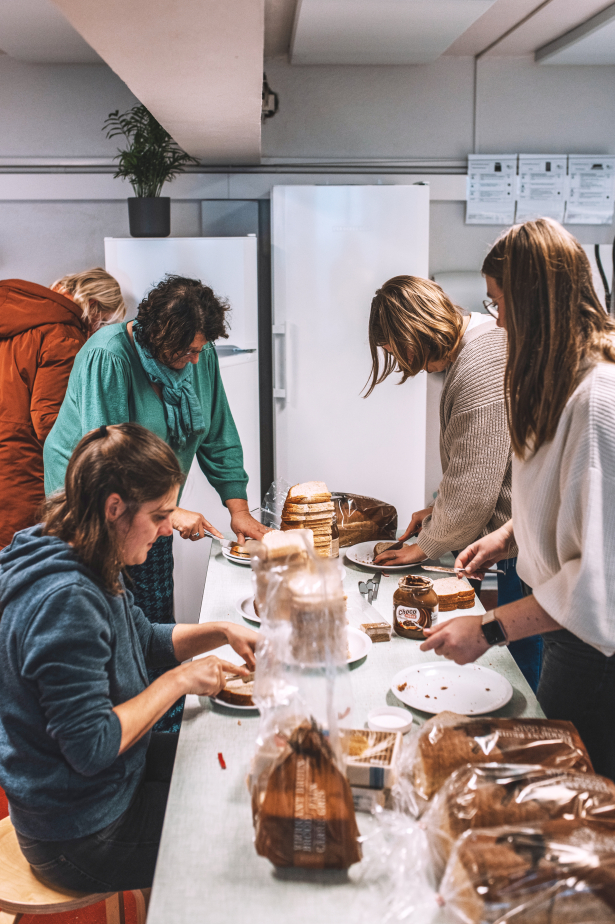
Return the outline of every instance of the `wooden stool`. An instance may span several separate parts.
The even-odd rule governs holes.
[[[106,924],[124,924],[124,893],[85,893],[56,889],[46,885],[37,878],[20,849],[15,831],[9,817],[0,821],[0,924],[16,924],[25,914],[40,915],[58,913],[82,908],[104,900],[106,905]],[[145,924],[146,912],[146,901],[142,890],[133,890],[137,914],[137,924]]]

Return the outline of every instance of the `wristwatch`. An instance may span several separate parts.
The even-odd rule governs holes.
[[[496,610],[486,612],[483,616],[481,628],[484,636],[489,646],[506,646],[508,639],[505,630],[501,623],[496,617]]]

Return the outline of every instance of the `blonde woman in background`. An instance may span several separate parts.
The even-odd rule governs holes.
[[[544,633],[544,662],[537,697],[548,718],[573,721],[586,745],[596,772],[615,780],[615,324],[601,305],[593,286],[590,264],[582,247],[560,224],[548,218],[513,226],[493,247],[483,266],[491,299],[497,304],[499,325],[507,331],[509,347],[505,383],[513,451],[513,518],[497,531],[469,545],[455,563],[476,573],[505,557],[510,541],[519,543],[519,575],[533,588],[531,595],[481,616],[467,616],[440,623],[421,646],[462,664],[472,662],[492,645],[538,632]]]
[[[401,384],[421,371],[446,373],[440,404],[440,451],[443,474],[433,506],[415,512],[402,538],[418,534],[417,543],[377,557],[377,564],[411,565],[456,551],[500,528],[511,516],[511,449],[504,394],[507,343],[505,331],[497,329],[496,319],[481,313],[468,313],[455,306],[436,283],[419,277],[399,276],[388,280],[377,292],[372,302],[369,326],[372,373],[368,394],[391,374],[401,372]],[[541,640],[539,636],[509,647],[532,689],[537,688],[540,673]],[[505,551],[504,575],[498,575],[498,605],[520,598],[524,593],[515,568],[517,550],[513,540]]]
[[[15,532],[35,524],[37,511],[44,499],[42,446],[55,421],[64,397],[75,356],[91,334],[104,324],[121,320],[126,312],[118,282],[102,268],[94,268],[83,272],[62,277],[49,288],[19,279],[0,280],[0,497],[0,548],[9,544]]]

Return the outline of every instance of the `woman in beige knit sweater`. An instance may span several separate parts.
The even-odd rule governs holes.
[[[511,449],[504,394],[504,376],[507,352],[506,335],[493,318],[480,313],[466,314],[454,305],[438,285],[421,277],[399,276],[388,280],[378,291],[372,302],[368,334],[372,358],[372,376],[368,396],[376,385],[395,372],[402,372],[402,381],[421,372],[447,372],[440,402],[440,451],[443,473],[434,505],[415,513],[402,538],[419,533],[417,543],[377,557],[377,564],[415,564],[428,558],[434,559],[449,551],[456,551],[500,528],[511,517]],[[532,688],[536,690],[540,672],[541,642],[539,637],[512,646],[511,651]],[[513,540],[506,552],[505,576],[498,575],[498,601],[500,605],[519,598],[523,593],[515,568],[517,550]]]
[[[492,534],[469,545],[455,563],[476,573],[503,558],[514,535],[519,546],[519,574],[533,589],[532,595],[481,616],[466,616],[437,625],[422,646],[461,664],[473,661],[493,645],[523,638],[531,633],[544,632],[544,662],[537,698],[548,718],[572,720],[581,735],[597,772],[615,779],[615,322],[605,313],[594,291],[589,263],[581,246],[564,228],[548,218],[512,227],[494,246],[483,267],[490,294],[499,308],[499,325],[507,330],[509,351],[505,379],[513,454],[513,519]]]

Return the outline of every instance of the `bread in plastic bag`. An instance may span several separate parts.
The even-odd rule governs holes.
[[[549,821],[557,819],[591,818],[606,820],[615,823],[615,782],[595,774],[561,770],[532,765],[491,763],[465,766],[454,772],[436,794],[422,820],[433,849],[434,865],[442,872],[441,864],[447,860],[455,840],[467,830],[471,829]]]
[[[407,751],[402,756],[402,774],[398,786],[406,789],[406,807],[418,815],[453,772],[466,764],[499,763],[513,763],[534,764],[549,768],[589,772],[593,770],[589,756],[573,724],[567,721],[532,718],[470,718],[450,712],[443,712],[426,721],[417,735],[411,737]],[[398,795],[403,799],[403,791]]]
[[[397,509],[392,505],[374,498],[343,492],[334,492],[332,494],[339,532],[339,540],[340,548],[349,547],[361,542],[373,540],[396,540],[398,522]]]
[[[439,891],[448,920],[469,924],[615,924],[615,825],[575,819],[468,831],[456,841]]]
[[[257,851],[277,866],[319,869],[345,869],[361,857],[352,794],[345,775],[338,730],[340,721],[352,722],[352,687],[348,673],[345,601],[342,585],[343,570],[336,560],[326,560],[316,557],[310,530],[294,530],[277,538],[268,534],[251,557],[261,620],[261,631],[257,651],[253,698],[260,711],[259,731],[249,775]]]
[[[269,772],[263,797],[255,808],[256,851],[267,858],[277,867],[300,867],[320,869],[346,869],[361,859],[357,826],[350,787],[344,773],[339,769],[334,755],[321,729],[314,723],[303,722],[293,733],[286,748]]]

